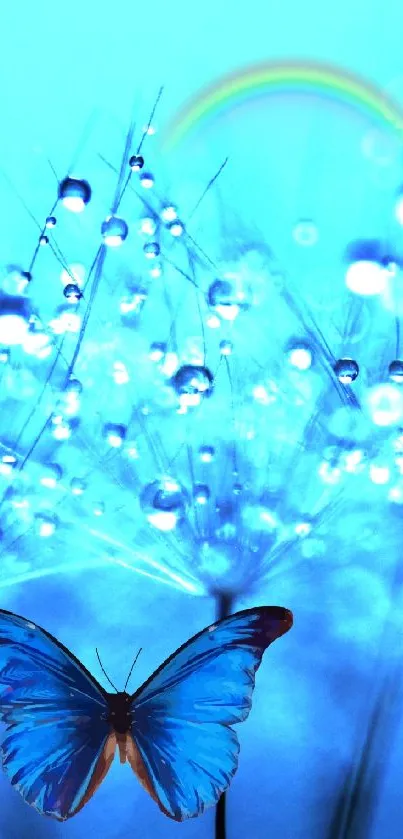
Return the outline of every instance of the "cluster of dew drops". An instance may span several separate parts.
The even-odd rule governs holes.
[[[34,341],[36,355],[45,358],[48,349],[26,293],[32,281],[34,264],[40,248],[54,247],[53,232],[57,225],[56,209],[59,202],[72,214],[82,213],[92,198],[92,189],[86,180],[68,176],[59,183],[57,199],[47,216],[28,270],[13,270],[2,287],[3,291],[0,302],[0,361],[5,364],[10,356],[10,346],[27,343],[27,335]],[[156,529],[165,532],[173,530],[180,519],[184,518],[189,501],[188,493],[182,484],[170,475],[163,475],[147,484],[141,492],[141,504],[148,522]],[[172,371],[170,384],[178,400],[179,411],[185,412],[211,396],[214,389],[214,374],[203,364],[187,363]],[[131,177],[136,173],[143,190],[152,190],[155,184],[153,173],[144,170],[144,158],[139,152],[130,156],[128,163],[130,171],[113,213],[107,216],[101,226],[101,243],[108,248],[120,248],[129,235],[129,224],[118,214],[120,201]],[[74,373],[75,355],[66,373],[63,389],[63,410],[54,411],[46,424],[56,441],[61,442],[72,437],[83,386]],[[213,316],[230,322],[245,304],[229,278],[216,278],[210,285],[206,294],[206,301]],[[158,226],[151,215],[142,219],[142,231],[151,239],[143,245],[144,258],[150,263],[150,277],[159,277],[162,272],[160,244],[152,239]],[[85,295],[82,278],[66,267],[63,294],[71,314],[67,318],[73,325],[75,308]],[[313,361],[313,352],[306,340],[298,339],[287,347],[289,365],[299,371],[309,370]],[[332,365],[334,378],[343,386],[351,386],[360,374],[359,362],[349,356],[335,359]],[[186,235],[186,229],[173,204],[164,202],[160,208],[160,216],[167,232],[176,239]],[[125,444],[127,429],[122,423],[104,422],[103,436],[112,449],[118,449]],[[11,450],[3,452],[0,467],[2,475],[8,475],[24,466],[32,452],[32,447],[28,456],[18,458]],[[35,515],[37,532],[44,537],[52,535],[57,527],[57,515],[39,512]],[[301,245],[314,245],[317,239],[316,227],[311,223],[300,223],[294,234]],[[209,484],[195,483],[192,490],[193,504],[205,506],[210,498]],[[388,367],[389,380],[395,385],[403,384],[403,361],[395,358]],[[56,485],[63,475],[58,464],[48,464],[42,482],[47,487]],[[120,306],[123,315],[141,307],[143,301],[138,295],[122,299]],[[380,416],[379,406],[387,394],[388,385],[380,385],[373,393],[372,411]],[[361,282],[362,264],[358,262],[349,267],[350,290],[360,292],[353,284]],[[150,359],[160,362],[166,353],[166,345],[160,342],[151,342]],[[200,462],[207,464],[215,458],[214,446],[202,445],[199,451]],[[85,492],[85,480],[73,477],[70,488],[73,495],[80,496]],[[221,355],[228,358],[233,352],[233,343],[226,337],[219,345]],[[116,364],[114,373],[116,382],[123,382],[127,373],[123,364]],[[243,491],[234,468],[233,495],[239,494]],[[102,516],[105,510],[104,501],[98,501],[93,511],[96,516]]]

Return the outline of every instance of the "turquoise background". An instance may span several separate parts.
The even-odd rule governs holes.
[[[154,205],[174,201],[185,224],[209,181],[228,156],[227,165],[187,226],[190,235],[216,265],[204,260],[190,242],[161,240],[166,259],[163,280],[150,283],[137,231],[143,205],[129,190],[120,211],[131,227],[126,244],[108,256],[77,364],[77,376],[83,383],[80,432],[61,445],[45,432],[15,484],[1,474],[0,606],[31,618],[59,637],[101,681],[95,646],[112,680],[122,686],[139,645],[144,647],[132,678],[133,691],[181,642],[212,621],[217,607],[209,584],[226,585],[225,562],[239,582],[234,608],[271,603],[293,609],[294,629],[268,651],[258,675],[252,714],[238,730],[241,743],[240,768],[228,794],[228,838],[277,836],[283,839],[385,839],[402,831],[401,792],[401,501],[403,494],[399,457],[403,409],[386,428],[372,423],[370,389],[387,380],[388,364],[400,355],[402,232],[394,211],[402,180],[401,138],[353,108],[312,94],[267,95],[210,119],[169,153],[163,146],[164,130],[185,102],[227,73],[265,61],[323,62],[367,80],[403,105],[403,70],[400,56],[403,13],[398,3],[342,2],[332,7],[317,3],[156,3],[152,6],[85,2],[65,4],[15,2],[1,12],[0,263],[3,291],[10,263],[27,270],[44,220],[57,198],[57,179],[72,171],[90,182],[94,197],[83,216],[71,216],[61,207],[54,237],[65,261],[90,267],[100,242],[100,224],[111,209],[127,128],[133,117],[135,151],[161,84],[165,88],[155,118],[156,135],[145,138],[143,154],[156,180]],[[81,814],[63,826],[42,818],[26,806],[0,773],[0,836],[7,839],[96,836],[213,837],[213,812],[181,826],[166,820],[126,768],[115,762],[106,781]],[[53,354],[41,361],[17,347],[0,373],[0,453],[13,450],[22,462],[59,399],[64,374],[78,335],[67,335],[56,367]],[[160,535],[148,524],[140,500],[143,488],[166,471],[169,463],[191,499],[193,483],[209,484],[211,498],[200,520],[195,499],[187,503],[190,526]],[[213,396],[186,417],[177,417],[167,374],[157,373],[148,356],[150,342],[165,340],[182,364],[205,353],[207,367],[217,372]],[[347,248],[358,241],[361,253],[396,262],[398,269],[382,296],[362,297],[346,290]],[[208,326],[207,289],[225,271],[237,272],[249,298],[247,310],[217,331]],[[40,249],[29,294],[47,328],[64,301],[58,261],[51,249]],[[105,422],[123,422],[140,456],[134,461],[109,449],[101,432]],[[296,336],[310,345],[315,361],[306,376],[286,363],[289,341]],[[145,308],[128,326],[121,322],[119,302],[129,289],[147,289]],[[361,369],[355,385],[344,389],[331,371],[334,360],[355,357]],[[333,826],[344,789],[358,789],[350,821]],[[303,247],[295,240],[294,225],[308,219],[320,236],[314,247]],[[40,483],[48,464],[57,462],[64,472],[55,494]],[[36,515],[57,514],[57,529],[49,540],[39,537]],[[127,386],[116,386],[112,373],[114,361],[123,360],[131,376]],[[218,339],[234,341],[229,373],[219,354]],[[200,445],[214,445],[217,453],[210,471],[199,460]],[[363,451],[363,471],[346,466],[345,454]],[[70,492],[72,478],[85,479],[87,487],[82,500]],[[212,550],[207,573],[200,572],[204,541]],[[202,295],[167,260],[196,277]],[[257,568],[254,587],[245,580],[243,566]],[[244,495],[234,504],[232,483],[241,482]],[[94,504],[105,504],[105,517],[93,519]],[[387,470],[386,483],[373,481],[376,469]]]

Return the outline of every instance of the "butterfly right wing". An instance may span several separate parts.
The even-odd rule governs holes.
[[[5,773],[27,803],[33,806],[42,814],[61,820],[71,817],[87,802],[104,777],[113,759],[116,742],[109,723],[107,693],[73,655],[46,631],[19,616],[0,609],[0,717],[7,727],[7,733],[1,744],[1,756]]]
[[[131,698],[131,742],[127,757],[141,782],[166,815],[178,821],[197,816],[217,802],[222,792],[228,787],[237,768],[239,747],[237,735],[232,726],[245,720],[250,712],[256,671],[268,646],[292,627],[292,614],[286,609],[274,606],[244,610],[220,621],[197,634],[172,655]]]

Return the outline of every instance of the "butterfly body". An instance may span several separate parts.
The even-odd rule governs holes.
[[[108,722],[116,733],[123,735],[129,732],[132,722],[131,696],[125,691],[114,693],[107,693],[106,697],[108,705],[108,711],[107,720]]]
[[[94,769],[93,774],[85,794],[74,814],[81,810],[94,794],[104,779],[114,759],[118,748],[120,764],[128,763],[136,775],[139,781],[153,799],[157,800],[147,775],[142,759],[131,734],[131,727],[133,723],[133,714],[130,709],[131,695],[125,692],[110,693],[106,694],[108,709],[107,713],[102,715],[102,719],[105,719],[110,727],[110,732]]]
[[[243,721],[250,712],[255,675],[267,646],[291,628],[293,615],[282,607],[257,607],[230,616],[198,633],[164,662],[134,694],[123,692],[108,693],[72,653],[47,631],[17,615],[0,609],[0,718],[6,725],[5,737],[0,742],[0,752],[4,771],[26,802],[43,814],[62,821],[73,816],[87,803],[106,776],[118,748],[121,763],[128,763],[143,786],[166,815],[178,821],[197,816],[216,803],[237,770],[239,742],[233,725]]]

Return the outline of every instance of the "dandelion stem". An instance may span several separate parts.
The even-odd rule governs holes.
[[[215,823],[215,839],[226,839],[226,793],[224,792],[221,796],[216,806]],[[231,614],[233,603],[233,596],[229,593],[222,593],[217,598],[217,619],[220,620]]]

